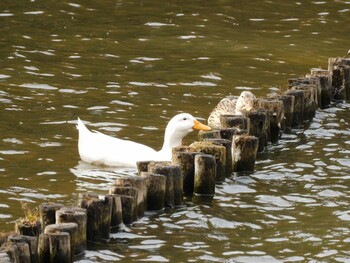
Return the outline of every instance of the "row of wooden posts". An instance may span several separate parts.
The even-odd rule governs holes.
[[[243,116],[225,115],[220,118],[222,129],[199,133],[199,141],[193,143],[189,146],[181,146],[173,149],[172,162],[138,162],[137,167],[137,176],[118,176],[108,194],[103,196],[91,193],[79,194],[78,207],[65,207],[61,204],[46,203],[39,206],[39,219],[33,223],[17,221],[16,226],[16,234],[7,235],[7,241],[2,246],[0,252],[0,262],[31,263],[53,263],[58,262],[63,263],[72,262],[85,252],[88,242],[108,242],[111,231],[120,229],[121,224],[129,225],[144,216],[145,211],[157,211],[167,208],[183,206],[183,195],[195,195],[214,196],[215,192],[215,183],[223,181],[234,172],[252,172],[258,152],[264,151],[269,142],[277,143],[282,132],[295,128],[300,128],[307,121],[312,120],[317,109],[329,107],[334,100],[350,100],[350,59],[334,59],[330,58],[328,70],[312,69],[311,73],[301,78],[289,79],[289,89],[282,94],[256,99],[253,111],[248,112]]]

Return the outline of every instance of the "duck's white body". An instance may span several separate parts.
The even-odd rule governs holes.
[[[187,113],[183,113],[177,115],[170,120],[167,126],[165,133],[163,146],[161,150],[157,151],[145,145],[131,141],[116,138],[97,132],[90,132],[78,117],[78,122],[77,127],[79,131],[79,135],[78,148],[81,159],[86,162],[102,165],[111,166],[136,167],[136,163],[139,161],[147,161],[151,160],[158,161],[171,161],[171,148],[181,145],[183,137],[185,136],[194,129],[206,130],[210,130],[210,127],[200,123],[191,115]]]
[[[211,127],[215,128],[219,128],[221,127],[220,120],[220,116],[226,114],[243,115],[244,111],[250,111],[253,109],[253,105],[255,97],[254,94],[249,91],[243,91],[240,95],[239,97],[230,97],[222,99],[216,106],[210,114],[209,118],[208,119],[208,125]]]

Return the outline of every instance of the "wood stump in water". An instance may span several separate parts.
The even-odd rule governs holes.
[[[40,205],[39,206],[40,219],[41,221],[42,231],[44,231],[44,230],[47,225],[54,224],[56,223],[56,211],[63,207],[63,204],[53,203],[44,203]]]
[[[298,128],[302,125],[304,117],[303,118],[304,108],[304,92],[300,90],[289,90],[284,94],[294,96],[294,108],[293,115],[292,128]]]
[[[199,195],[203,195],[212,196],[215,194],[215,189],[216,167],[216,162],[215,158],[211,155],[207,154],[197,154],[195,157],[195,168],[194,193]]]
[[[111,186],[109,192],[111,195],[115,195],[120,196],[121,200],[122,212],[123,223],[129,225],[127,224],[131,224],[138,219],[138,207],[137,203],[138,193],[138,189],[134,187],[128,186]],[[143,208],[142,206],[141,209]]]
[[[232,156],[233,164],[232,164],[234,172],[241,172],[246,171],[250,172],[254,171],[255,163],[256,158],[258,149],[258,140],[255,136],[241,135],[233,137],[232,146]]]
[[[140,176],[146,180],[147,192],[147,209],[153,211],[163,210],[165,202],[166,184],[166,176],[159,174],[150,173],[146,172],[142,172]]]
[[[215,145],[214,143],[207,141],[202,141],[200,142],[195,142],[190,145],[191,149],[195,152],[199,152],[212,155],[215,158],[216,162],[216,173],[215,180],[218,182],[223,182],[226,176],[226,149],[224,146],[220,145]]]
[[[269,120],[266,110],[259,109],[259,110],[247,112],[247,116],[250,120],[250,124],[249,135],[257,137],[259,142],[258,145],[258,152],[263,152],[268,142],[268,135],[270,128],[268,118]]]
[[[330,76],[330,72],[327,70],[316,68],[312,69],[311,70],[311,76],[318,78],[318,84],[320,87],[320,93],[318,99],[318,104],[321,109],[324,109],[330,106],[332,97],[331,85]]]
[[[96,242],[100,242],[109,239],[111,222],[111,214],[113,199],[112,197],[108,195],[104,196],[100,196],[96,194],[91,193],[89,194],[79,194],[79,203],[80,207],[87,209],[87,241]]]
[[[86,245],[87,217],[87,213],[86,209],[82,208],[74,207],[64,207],[59,210],[56,211],[56,223],[58,224],[69,223],[76,223],[78,228],[77,227],[77,232],[75,240],[74,239],[75,245],[74,250],[72,250],[72,253],[77,256],[83,254],[86,249]]]

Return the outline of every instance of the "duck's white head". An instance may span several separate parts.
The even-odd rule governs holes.
[[[241,111],[245,110],[248,111],[252,110],[254,102],[255,96],[252,92],[248,91],[243,91],[240,95],[237,101],[236,106],[236,114],[238,114],[242,115],[244,113]]]
[[[207,131],[212,129],[210,127],[201,123],[197,120],[189,113],[182,113],[175,116],[169,121],[165,131],[164,142],[162,150],[166,149],[170,149],[177,146],[181,145],[183,138],[188,134],[195,129],[198,130],[203,130]]]

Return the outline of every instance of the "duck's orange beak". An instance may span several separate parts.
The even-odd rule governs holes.
[[[202,130],[207,131],[211,130],[211,127],[208,126],[196,120],[194,120],[194,124],[192,128],[198,130]]]

